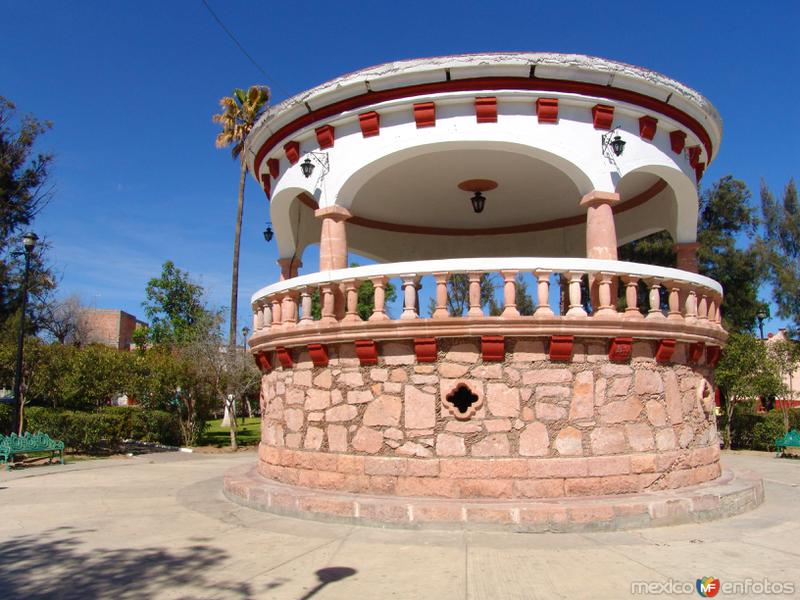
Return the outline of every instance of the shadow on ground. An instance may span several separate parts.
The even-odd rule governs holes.
[[[226,582],[222,565],[229,557],[228,553],[220,548],[205,544],[197,544],[174,550],[150,548],[83,549],[80,535],[92,532],[71,527],[59,527],[36,536],[24,535],[0,542],[0,595],[4,598],[79,598],[84,600],[98,598],[146,598],[168,590],[173,598],[221,597],[240,598],[258,597],[260,590],[253,590],[247,582]],[[214,582],[208,575],[216,575]],[[184,595],[181,588],[187,588]]]

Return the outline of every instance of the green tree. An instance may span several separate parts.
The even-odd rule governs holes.
[[[469,310],[469,279],[467,273],[456,273],[448,276],[447,283],[447,308],[450,316],[462,316]],[[489,314],[499,314],[501,309],[494,298],[495,287],[492,274],[481,274],[480,283],[480,298],[481,306],[488,309]],[[429,302],[429,314],[433,314],[436,307],[435,299],[431,298]]]
[[[744,401],[753,400],[760,396],[779,395],[784,389],[776,366],[770,358],[764,344],[750,333],[732,333],[715,372],[716,382],[722,390],[725,399],[726,423],[726,448],[730,448],[731,440],[731,423],[736,406]]]
[[[764,222],[764,236],[759,238],[759,250],[765,261],[768,279],[771,284],[773,299],[778,308],[778,316],[790,320],[790,329],[793,335],[797,335],[800,330],[800,204],[794,179],[790,179],[785,188],[781,204],[777,202],[763,180],[761,184],[761,205]]]
[[[762,306],[758,299],[758,289],[763,280],[758,251],[750,241],[755,234],[757,219],[751,203],[751,195],[745,184],[729,175],[722,178],[701,194],[699,210],[697,241],[701,244],[698,250],[699,272],[718,281],[722,285],[725,295],[722,307],[724,325],[729,331],[740,332],[754,331],[756,315]],[[620,247],[619,252],[620,260],[670,267],[674,267],[676,263],[672,237],[664,230]],[[637,304],[644,313],[648,310],[647,287],[640,281],[638,292]],[[666,290],[662,289],[662,305],[666,304]],[[619,295],[624,298],[624,286],[619,286]]]
[[[150,279],[146,287],[146,300],[143,304],[144,312],[150,323],[137,337],[137,346],[143,336],[149,344],[157,344],[181,345],[189,342],[195,336],[208,330],[215,323],[217,315],[206,306],[204,299],[204,290],[202,286],[192,281],[188,273],[176,267],[172,261],[166,261],[163,265],[160,277]]]
[[[535,310],[535,306],[532,298],[528,291],[527,283],[519,274],[516,278],[516,284],[515,301],[517,309],[522,316],[532,316]]]
[[[359,285],[357,293],[358,297],[357,311],[362,320],[368,320],[374,310],[374,284],[369,280],[365,280]],[[312,302],[312,318],[318,321],[321,317],[321,297],[319,288],[315,288],[311,294]],[[397,299],[397,291],[395,286],[391,282],[387,282],[384,289],[386,306]],[[356,267],[361,266],[357,263],[351,263],[349,267]]]
[[[757,219],[750,201],[751,195],[745,184],[729,175],[722,178],[701,195],[698,231],[699,248],[698,253],[700,273],[712,278],[722,285],[725,296],[721,307],[725,327],[732,332],[752,332],[756,324],[756,316],[762,306],[758,298],[758,290],[764,279],[760,266],[759,253],[751,241],[756,233]],[[737,238],[744,237],[747,241],[743,248],[737,243]]]
[[[767,341],[768,356],[778,371],[780,378],[787,377],[789,384],[786,390],[790,401],[794,399],[794,390],[792,384],[792,376],[800,365],[800,346],[798,343],[788,339],[780,339]],[[780,407],[783,417],[784,434],[789,431],[789,423],[791,402],[783,402]]]
[[[13,329],[13,323],[6,323],[8,319],[18,313],[21,299],[19,292],[24,268],[24,256],[21,252],[21,236],[52,197],[52,189],[48,184],[49,171],[53,162],[53,154],[36,152],[35,147],[40,137],[52,127],[51,122],[40,120],[30,114],[18,117],[15,104],[0,95],[0,324],[5,324],[5,329]],[[29,330],[35,331],[39,322],[38,315],[44,301],[55,286],[54,278],[43,261],[45,243],[41,241],[32,257],[29,291],[31,296],[30,311],[32,315]]]
[[[231,299],[228,343],[231,350],[236,346],[237,326],[238,279],[241,228],[247,167],[245,155],[243,151],[246,138],[259,118],[267,108],[270,95],[269,89],[264,86],[251,86],[247,91],[237,88],[230,97],[223,97],[219,103],[222,110],[219,114],[213,115],[212,120],[223,128],[217,135],[215,142],[217,148],[231,147],[232,158],[240,162],[240,176],[238,194],[232,272]]]

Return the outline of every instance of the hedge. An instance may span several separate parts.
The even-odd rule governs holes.
[[[180,434],[176,415],[164,411],[143,409],[138,407],[106,407],[93,412],[64,410],[40,407],[27,407],[25,411],[25,431],[43,432],[55,439],[62,440],[69,449],[82,452],[96,452],[102,450],[114,450],[126,439],[172,445],[180,444]],[[12,408],[7,406],[0,405],[0,423],[6,432],[10,426]]]
[[[774,443],[776,438],[784,435],[783,412],[779,409],[774,409],[766,413],[753,413],[742,411],[735,411],[731,421],[732,436],[731,444],[733,449],[746,449],[770,451],[775,450]],[[789,429],[800,429],[800,409],[789,409]]]

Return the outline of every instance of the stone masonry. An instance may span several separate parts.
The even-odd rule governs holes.
[[[440,339],[436,363],[417,363],[412,340],[381,343],[379,365],[362,368],[351,344],[329,345],[330,365],[316,368],[305,350],[293,349],[294,368],[277,368],[262,377],[262,441],[259,451],[259,473],[278,482],[313,488],[386,495],[461,498],[549,498],[626,493],[688,486],[715,479],[720,475],[718,441],[709,386],[710,371],[705,365],[686,365],[685,348],[679,344],[671,363],[656,363],[652,342],[635,342],[631,361],[621,364],[608,361],[606,340],[576,340],[574,354],[570,362],[550,362],[543,339],[507,339],[505,359],[500,362],[482,362],[478,338]],[[476,398],[471,416],[467,418],[445,400],[458,385],[463,383]]]

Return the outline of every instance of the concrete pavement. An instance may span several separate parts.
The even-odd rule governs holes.
[[[325,524],[270,515],[235,505],[221,495],[222,475],[228,468],[255,460],[253,453],[207,455],[170,453],[33,468],[0,475],[0,598],[231,598],[320,599],[421,598],[448,599],[611,598],[649,597],[670,591],[660,597],[700,597],[693,588],[698,577],[713,576],[725,583],[791,582],[797,592],[774,597],[800,596],[798,536],[800,529],[800,461],[779,460],[762,453],[724,454],[723,466],[752,469],[764,476],[766,500],[757,510],[721,521],[635,531],[583,534],[532,534],[388,530],[348,525]],[[631,594],[632,582],[649,582],[651,594]],[[740,594],[726,594],[724,588],[717,598],[758,597],[751,587]]]

